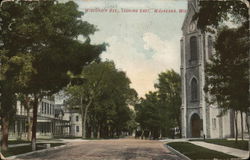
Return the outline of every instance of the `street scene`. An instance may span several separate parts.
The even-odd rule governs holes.
[[[249,159],[250,155],[250,98],[249,21],[250,8],[247,0],[223,1],[179,0],[45,0],[1,0],[0,5],[0,132],[0,160],[24,160],[28,159],[37,160],[47,159],[64,160],[154,160]]]

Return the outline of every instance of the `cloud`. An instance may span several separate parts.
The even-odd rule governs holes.
[[[150,32],[146,32],[148,33],[144,33],[141,40],[143,41],[144,45],[144,50],[145,52],[149,51],[154,53],[151,58],[148,58],[144,52],[136,50],[138,47],[132,38],[125,37],[112,36],[106,39],[110,46],[108,47],[106,52],[102,54],[102,59],[108,59],[113,60],[118,68],[126,72],[132,83],[130,86],[137,90],[139,96],[144,97],[144,94],[150,91],[154,90],[154,83],[157,81],[158,75],[161,72],[171,68],[178,72],[179,70],[179,59],[178,54],[179,56],[178,48],[176,42],[162,40],[159,36]]]
[[[178,41],[174,40],[163,40],[157,35],[153,33],[149,32],[145,33],[144,34],[143,39],[145,44],[144,45],[144,49],[149,50],[151,49],[154,53],[152,60],[157,64],[161,65],[163,66],[159,68],[164,68],[168,69],[172,68],[173,69],[177,72],[179,72],[179,64],[180,66],[179,59],[180,61],[179,46]]]

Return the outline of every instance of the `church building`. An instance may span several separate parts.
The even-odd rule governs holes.
[[[203,89],[205,85],[205,66],[209,59],[215,53],[213,46],[214,36],[207,32],[203,33],[197,28],[197,22],[192,20],[194,14],[199,11],[199,0],[188,0],[188,8],[185,19],[182,26],[182,33],[183,35],[180,41],[181,53],[181,65],[182,89],[182,105],[181,107],[182,135],[183,138],[197,138],[205,136],[207,138],[225,138],[234,137],[235,133],[234,117],[234,113],[230,110],[224,115],[220,117],[220,109],[216,105],[212,106],[207,104],[205,98],[209,96],[205,93]],[[244,133],[247,133],[246,116],[244,113],[243,117]],[[241,134],[240,123],[240,115],[237,115],[238,127],[239,135]]]

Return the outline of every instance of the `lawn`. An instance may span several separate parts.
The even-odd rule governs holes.
[[[24,146],[9,148],[8,151],[2,152],[5,157],[13,156],[15,155],[27,153],[32,151],[32,149],[30,145],[28,146]],[[51,143],[51,147],[54,147],[59,146],[65,144],[63,143]],[[41,144],[43,143],[38,143],[37,146],[37,150],[45,149],[45,147],[42,147]]]
[[[31,143],[29,141],[23,140],[10,140],[9,139],[8,144],[18,144],[27,143]]]
[[[234,140],[220,139],[206,139],[205,141],[202,139],[198,140],[190,140],[193,141],[203,141],[209,143],[220,145],[230,147],[239,149],[249,151],[248,142],[247,140],[238,140],[238,141],[236,144]]]
[[[211,139],[209,140],[205,140],[205,142],[210,143],[221,145],[225,146],[239,149],[248,151],[249,150],[248,145],[248,141],[245,140],[241,141],[243,140],[238,140],[238,141],[236,144],[234,140],[229,140],[223,139],[217,140]]]
[[[219,152],[207,149],[203,147],[197,146],[188,142],[173,142],[166,145],[168,145],[193,160],[208,159],[215,159],[213,158],[221,159],[225,159],[236,158],[236,157]]]

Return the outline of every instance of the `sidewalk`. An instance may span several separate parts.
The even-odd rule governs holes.
[[[37,143],[66,143],[62,141],[64,140],[37,140],[36,144]],[[11,148],[24,146],[28,146],[32,144],[30,143],[22,143],[18,144],[9,144],[8,147]]]
[[[227,154],[237,157],[244,159],[248,159],[249,157],[249,151],[246,151],[238,149],[228,147],[220,145],[213,144],[204,142],[196,141],[189,141],[189,143],[193,143],[192,144],[200,146],[208,149],[213,150]]]
[[[28,146],[32,144],[28,143],[22,143],[20,144],[11,144],[7,146],[10,148],[11,148],[23,146]]]

